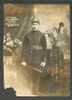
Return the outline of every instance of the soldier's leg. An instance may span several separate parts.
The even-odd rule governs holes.
[[[50,74],[51,64],[51,50],[48,49],[47,52],[47,60],[46,65],[46,69],[48,73],[48,76]]]
[[[58,70],[60,78],[62,76],[64,67],[64,57],[62,52],[60,52],[59,57],[59,70]]]
[[[39,85],[40,77],[39,73],[35,71],[32,71],[32,93],[38,93],[39,89]]]
[[[61,74],[62,74],[62,70],[64,65],[63,63],[64,63],[63,59],[63,55],[59,48],[58,48],[57,52],[56,63],[56,79],[60,78]]]
[[[47,51],[47,64],[50,65],[51,61],[50,63],[51,58],[50,60],[51,54],[51,50],[49,48]]]

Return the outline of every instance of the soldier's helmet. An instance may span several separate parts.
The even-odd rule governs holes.
[[[40,22],[38,18],[34,16],[33,16],[31,20],[32,24],[35,23],[40,24]]]

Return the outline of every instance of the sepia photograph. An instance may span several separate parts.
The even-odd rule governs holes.
[[[12,94],[18,96],[51,96],[70,96],[70,5],[68,4],[13,4],[7,3],[9,4],[4,4],[4,27],[3,46],[3,54],[4,74],[4,88],[10,91],[11,93]]]

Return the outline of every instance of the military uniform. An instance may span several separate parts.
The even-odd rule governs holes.
[[[24,49],[24,55],[25,59],[28,64],[31,64],[35,66],[40,66],[41,60],[42,62],[45,58],[46,53],[45,49],[46,51],[45,47],[46,49],[45,39],[43,35],[40,31],[36,31],[34,32],[32,31],[27,34],[26,35],[24,38],[23,46],[24,44],[23,48],[24,47],[23,51]]]
[[[53,54],[52,59],[53,57],[52,61],[52,65],[56,67],[54,68],[56,73],[55,72],[57,79],[60,73],[60,70],[63,68],[64,64],[64,56],[62,50],[61,51],[62,47],[61,49],[63,41],[62,40],[62,35],[60,31],[62,26],[63,28],[64,26],[65,25],[61,22],[60,21],[59,26],[58,28],[55,28],[55,30],[53,34],[54,36],[54,42],[52,52],[52,56]]]
[[[39,88],[39,82],[40,78],[44,72],[46,72],[45,66],[43,67],[44,66],[40,66],[41,62],[45,62],[46,60],[46,43],[45,36],[39,31],[32,31],[34,30],[31,31],[25,35],[23,43],[23,54],[22,54],[24,58],[24,59],[28,65],[31,65],[32,71],[32,76],[33,84],[33,88],[31,89],[36,90],[40,89]]]
[[[33,94],[35,91],[37,93],[39,90],[40,79],[46,75],[47,75],[47,69],[46,65],[47,59],[47,52],[46,47],[47,49],[46,39],[45,35],[36,28],[38,27],[33,27],[37,24],[41,24],[40,23],[38,19],[34,19],[36,18],[34,17],[33,16],[32,23],[34,26],[32,26],[32,30],[25,35],[23,43],[23,52],[22,56],[24,57],[24,61],[26,62],[28,66],[26,66],[32,69],[32,74],[31,78],[32,76],[32,81],[33,85],[32,90]]]

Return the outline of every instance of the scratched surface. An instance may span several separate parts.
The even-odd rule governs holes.
[[[36,9],[35,13],[38,17],[40,20],[40,31],[45,32],[45,31],[49,31],[49,32],[53,31],[53,27],[55,26],[57,27],[59,23],[60,22],[64,22],[65,26],[63,32],[63,39],[65,44],[62,45],[62,49],[64,54],[65,62],[63,70],[60,71],[60,77],[57,79],[56,77],[52,77],[50,76],[52,72],[50,68],[49,69],[49,76],[45,77],[46,78],[41,78],[39,82],[39,92],[37,94],[33,94],[32,91],[32,84],[33,86],[32,79],[32,70],[30,68],[28,69],[23,66],[20,65],[20,63],[16,63],[16,60],[19,60],[19,56],[20,50],[15,56],[15,51],[12,52],[14,53],[10,56],[5,56],[4,54],[4,86],[5,88],[9,87],[13,87],[16,91],[16,95],[19,96],[66,96],[70,95],[70,74],[69,55],[69,45],[70,27],[69,10],[69,5],[35,5],[31,6],[31,5],[9,4],[5,4],[4,7],[4,12],[5,18],[8,17],[15,17],[19,18],[19,25],[20,25],[17,29],[17,27],[8,28],[10,27],[4,27],[5,33],[10,32],[12,36],[13,39],[17,38],[21,40],[23,39],[24,33],[30,29],[31,29],[30,20],[29,18],[33,15],[34,11],[34,9]],[[53,69],[54,72],[57,70]],[[27,23],[25,22],[30,21]],[[28,14],[29,12],[30,14],[30,15]],[[68,37],[68,38],[66,37],[67,35]],[[31,12],[30,10],[31,8]]]

